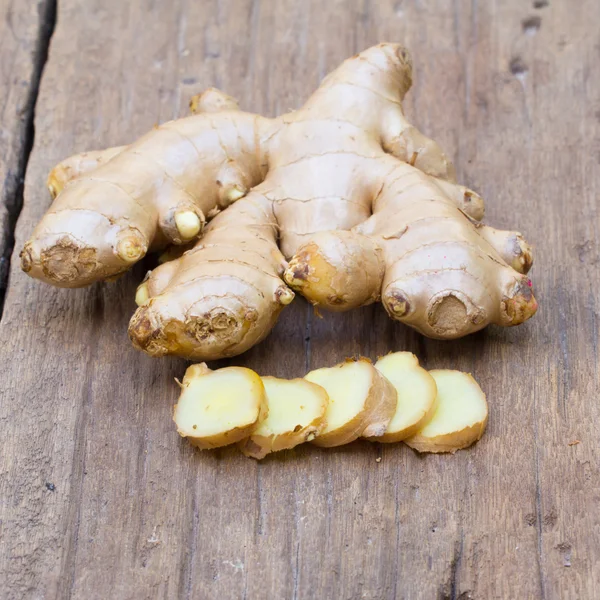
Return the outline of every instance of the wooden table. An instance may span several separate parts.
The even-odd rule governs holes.
[[[599,464],[600,412],[598,361],[600,234],[597,196],[600,191],[600,44],[597,1],[446,0],[203,0],[60,0],[54,29],[54,0],[0,0],[0,150],[2,251],[12,259],[0,333],[1,504],[0,597],[14,599],[141,599],[145,598],[246,599],[600,599],[600,507]],[[232,362],[278,376],[295,376],[359,353],[373,358],[391,350],[413,350],[428,368],[454,367],[472,372],[488,394],[492,416],[481,443],[454,456],[421,456],[402,445],[355,444],[335,450],[302,447],[258,463],[229,450],[201,453],[190,448],[176,433],[170,415],[186,363],[180,359],[151,359],[130,347],[126,332],[136,285],[153,261],[146,261],[116,283],[62,291],[29,279],[19,269],[18,251],[50,202],[43,183],[50,166],[73,152],[130,142],[155,124],[185,113],[190,96],[213,84],[240,99],[243,108],[271,115],[300,106],[325,73],[346,57],[381,40],[402,41],[413,51],[416,82],[406,103],[407,113],[454,157],[460,180],[481,192],[487,201],[487,221],[503,228],[519,228],[535,246],[534,283],[542,308],[532,321],[511,331],[495,328],[453,343],[432,342],[389,320],[379,306],[318,319],[304,301],[295,301],[266,342]]]

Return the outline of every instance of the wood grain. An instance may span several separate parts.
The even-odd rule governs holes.
[[[184,361],[150,358],[131,349],[126,334],[135,288],[151,259],[117,282],[79,290],[58,290],[33,281],[20,272],[14,256],[1,330],[0,360],[2,444],[0,467],[2,540],[0,560],[1,598],[108,598],[389,599],[600,598],[599,461],[600,417],[598,364],[600,128],[600,49],[594,0],[541,2],[444,0],[362,1],[174,0],[168,3],[149,0],[62,0],[36,107],[35,142],[25,180],[25,204],[15,233],[18,250],[50,202],[43,183],[49,167],[72,152],[128,142],[156,123],[184,113],[189,96],[212,84],[239,98],[243,108],[270,115],[300,106],[325,73],[346,57],[381,40],[402,40],[413,52],[416,82],[406,107],[418,126],[440,142],[455,159],[461,181],[480,191],[487,201],[487,221],[499,227],[519,228],[535,246],[534,281],[542,309],[532,321],[511,331],[494,328],[454,343],[433,342],[389,321],[379,306],[320,319],[301,301],[293,302],[268,340],[234,362],[277,376],[294,376],[355,354],[374,357],[392,350],[414,350],[428,368],[454,367],[472,372],[488,395],[492,413],[487,434],[475,447],[452,456],[421,456],[401,445],[356,444],[328,451],[305,446],[255,463],[230,450],[200,453],[179,439],[170,420]],[[7,50],[2,36],[0,64],[6,64]],[[11,118],[3,117],[3,127],[16,131]]]
[[[44,63],[48,40],[53,27],[54,5],[49,0],[39,0],[35,2],[20,2],[16,0],[0,0],[0,316],[4,303],[15,224],[22,205],[23,195],[22,185],[28,156],[31,149],[33,116],[41,71]]]

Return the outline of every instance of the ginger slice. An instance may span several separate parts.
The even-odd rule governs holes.
[[[332,447],[350,443],[362,435],[366,437],[383,435],[396,409],[397,395],[392,384],[366,359],[347,361],[330,368],[322,368],[309,372],[304,378],[323,387],[329,395],[329,403],[325,418],[328,426],[311,443],[324,447]]]
[[[389,443],[398,442],[413,435],[427,423],[433,415],[436,407],[437,388],[433,377],[423,368],[419,364],[417,357],[409,352],[396,352],[383,357],[378,360],[375,366],[394,386],[397,392],[397,404],[394,416],[390,422],[386,431],[382,436],[370,438],[374,441]]]
[[[469,446],[480,439],[484,432],[488,418],[488,408],[485,394],[471,375],[456,370],[434,370],[430,372],[437,385],[437,407],[431,420],[426,424],[413,436],[404,440],[406,444],[420,452],[454,452]]]
[[[304,442],[313,440],[326,426],[325,415],[329,401],[327,393],[323,387],[304,379],[287,380],[274,377],[262,377],[266,393],[269,413],[266,419],[259,424],[250,437],[240,442],[240,449],[246,456],[261,459],[271,452],[292,448]]]
[[[250,369],[242,367],[228,367],[212,372],[204,363],[190,366],[186,371],[182,384],[182,391],[174,410],[174,419],[179,434],[189,439],[190,443],[202,449],[216,448],[237,442],[246,437],[266,418],[268,411],[265,390],[260,376]]]

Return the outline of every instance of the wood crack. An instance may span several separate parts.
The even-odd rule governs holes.
[[[464,545],[464,531],[461,526],[460,538],[455,547],[455,552],[453,561],[451,565],[450,594],[451,600],[457,600],[459,592],[458,585],[458,574],[460,569]]]
[[[537,551],[536,555],[540,589],[540,600],[546,600],[546,585],[544,569],[543,530],[542,529],[543,524],[542,509],[542,498],[539,465],[539,435],[538,428],[539,416],[537,408],[537,404],[534,399],[534,457],[535,479],[535,494],[536,516]]]
[[[33,147],[35,136],[35,110],[38,98],[40,83],[47,60],[50,43],[56,24],[57,0],[48,0],[40,6],[40,20],[36,43],[33,53],[33,69],[23,107],[19,112],[17,116],[21,122],[20,131],[16,137],[23,140],[17,163],[13,168],[8,167],[8,173],[0,201],[4,201],[5,215],[1,216],[0,229],[0,320],[2,316],[8,286],[11,261],[15,243],[15,230],[23,205],[25,175]]]

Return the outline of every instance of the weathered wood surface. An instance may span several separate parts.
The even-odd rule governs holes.
[[[293,376],[354,354],[376,355],[399,349],[414,350],[428,367],[454,367],[473,372],[488,394],[492,413],[487,435],[475,448],[449,456],[420,456],[402,445],[384,446],[362,443],[331,451],[307,447],[256,463],[230,451],[198,453],[178,438],[170,418],[184,361],[149,358],[131,349],[125,331],[143,264],[118,282],[76,291],[58,290],[30,280],[19,271],[15,252],[1,328],[0,367],[2,402],[0,596],[4,598],[297,598],[373,599],[404,598],[600,598],[599,377],[598,373],[600,124],[600,48],[596,0],[503,1],[487,2],[428,0],[321,2],[317,0],[100,1],[59,0],[58,19],[36,106],[35,142],[26,176],[25,203],[16,231],[17,251],[50,202],[43,185],[47,170],[74,151],[128,142],[156,123],[183,113],[190,95],[213,84],[239,98],[244,108],[271,114],[299,106],[325,73],[353,53],[381,40],[403,40],[413,51],[416,83],[406,106],[419,127],[440,141],[455,159],[461,179],[486,197],[488,221],[501,227],[518,227],[535,245],[534,279],[542,310],[529,324],[512,330],[493,329],[454,343],[432,342],[390,322],[379,307],[317,319],[301,300],[287,310],[270,339],[234,362],[274,375]],[[12,114],[2,113],[2,129],[22,137]],[[3,22],[1,65],[7,62]],[[11,4],[1,1],[4,22]]]
[[[45,52],[53,21],[53,6],[46,0],[23,2],[16,0],[0,0],[0,313],[4,300],[15,225],[22,202],[22,183],[31,143],[31,128],[34,108],[41,68],[45,60]]]

